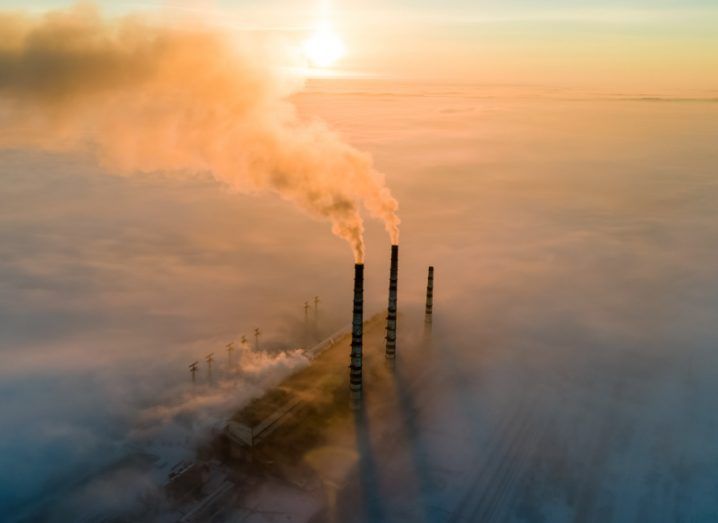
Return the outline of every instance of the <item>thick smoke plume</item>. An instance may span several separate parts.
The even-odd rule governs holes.
[[[113,21],[104,20],[93,8],[85,5],[36,17],[19,14],[0,14],[0,147],[38,147],[46,149],[91,149],[107,169],[118,172],[209,172],[221,182],[239,192],[271,191],[315,216],[331,220],[333,232],[351,243],[357,261],[363,261],[363,225],[358,206],[363,205],[371,215],[383,220],[394,244],[398,239],[397,203],[369,157],[347,144],[320,121],[302,119],[288,99],[303,83],[286,65],[292,63],[292,51],[263,39],[231,36],[211,28],[183,25],[163,26],[134,15]]]

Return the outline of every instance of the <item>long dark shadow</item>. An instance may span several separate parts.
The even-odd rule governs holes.
[[[354,417],[358,458],[358,476],[360,495],[363,501],[360,505],[362,513],[361,521],[365,521],[370,523],[387,521],[381,497],[382,493],[379,487],[379,481],[377,467],[371,443],[371,436],[369,418],[363,400],[353,410]]]
[[[419,412],[413,393],[416,389],[408,380],[404,368],[401,354],[399,354],[396,363],[389,367],[395,390],[399,412],[419,489],[419,501],[423,514],[423,520],[428,523],[443,520],[439,514],[439,509],[432,502],[437,478],[432,475],[432,468],[429,457],[431,451],[426,446],[421,436],[421,430],[418,422]],[[430,353],[433,347],[432,338],[432,323],[425,323],[423,332],[419,342],[422,361],[418,368],[422,387],[431,387],[430,380],[424,379],[423,370],[429,372],[434,363]]]

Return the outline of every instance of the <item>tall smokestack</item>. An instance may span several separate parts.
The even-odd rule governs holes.
[[[425,320],[428,324],[432,322],[433,304],[433,290],[434,268],[433,266],[429,266],[428,271],[428,277],[426,299],[426,310]]]
[[[350,375],[350,384],[351,396],[353,400],[357,400],[361,399],[362,393],[362,347],[363,325],[363,288],[364,266],[361,262],[355,265],[354,290],[352,332],[351,352]]]
[[[390,279],[389,287],[388,306],[386,334],[386,345],[385,356],[389,359],[394,359],[396,350],[396,333],[397,311],[397,292],[398,270],[398,245],[391,245],[391,252]]]

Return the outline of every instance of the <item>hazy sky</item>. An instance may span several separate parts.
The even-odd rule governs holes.
[[[354,74],[395,78],[458,82],[554,84],[600,89],[629,89],[633,91],[704,90],[718,89],[718,6],[709,0],[663,1],[534,0],[486,1],[452,0],[336,1],[331,3],[309,0],[296,2],[258,1],[231,2],[226,0],[213,2],[98,1],[104,11],[115,14],[141,10],[162,10],[163,17],[202,13],[215,22],[235,30],[272,30],[294,37],[313,28],[322,11],[331,11],[330,19],[346,43],[347,54],[340,67]],[[66,1],[47,0],[30,4],[36,10],[70,5]],[[2,0],[0,8],[27,8],[29,3],[16,0]]]

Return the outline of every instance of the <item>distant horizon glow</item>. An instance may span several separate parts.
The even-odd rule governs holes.
[[[288,3],[278,0],[200,3],[177,0],[171,3],[97,0],[96,4],[107,17],[118,17],[133,13],[148,15],[161,24],[177,22],[215,26],[234,34],[261,33],[284,41],[308,61],[309,77],[346,77],[356,70],[372,77],[438,83],[469,83],[499,85],[536,85],[649,94],[718,90],[718,5],[698,0],[649,2],[638,0],[623,2],[601,2],[590,0],[578,5],[562,0],[488,2],[395,0],[380,3],[375,0],[310,0]],[[38,13],[69,6],[74,2],[45,0],[28,5],[18,0],[0,0],[0,9]],[[331,33],[318,32],[318,21],[330,21]]]

